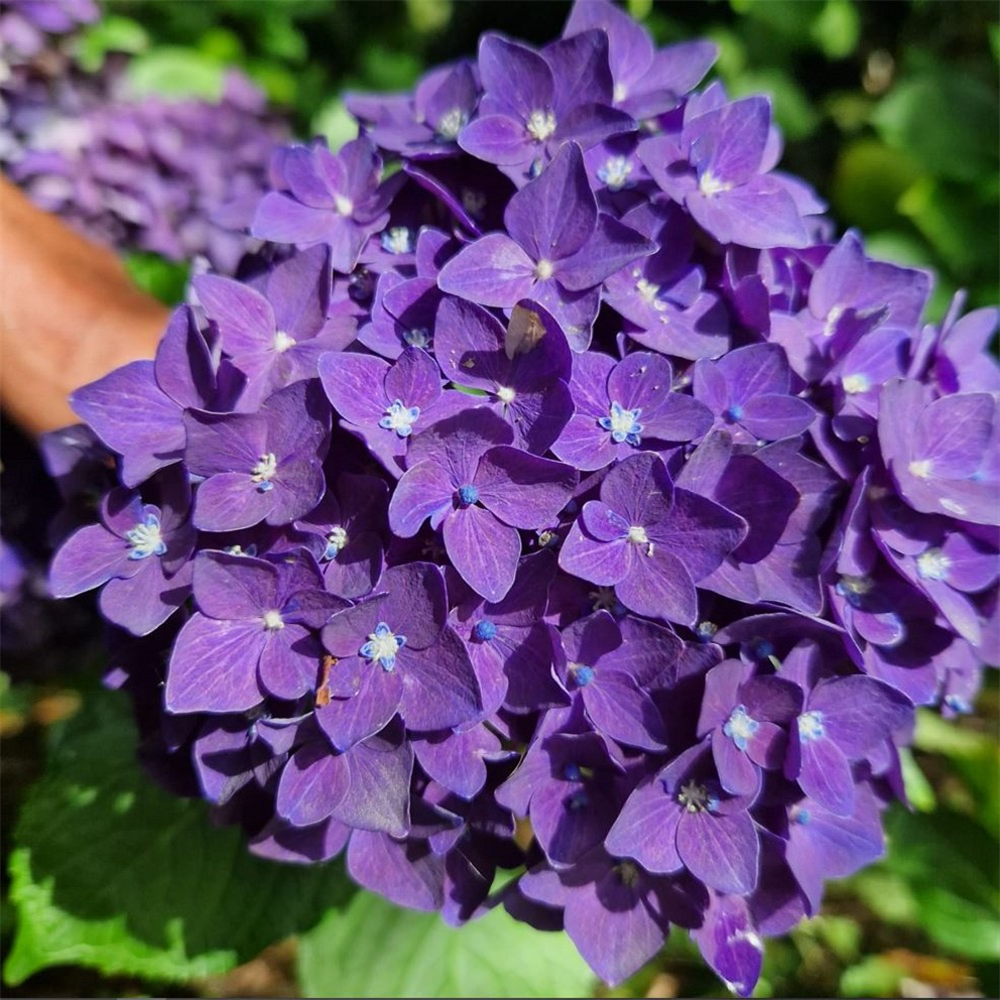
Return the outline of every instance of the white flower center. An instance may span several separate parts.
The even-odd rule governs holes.
[[[354,208],[353,200],[343,195],[338,194],[334,196],[334,203],[337,213],[343,216],[349,216],[353,214]]]
[[[613,156],[608,159],[603,166],[597,170],[597,176],[610,190],[619,191],[628,185],[633,166],[625,156]]]
[[[840,577],[838,586],[841,591],[847,594],[859,596],[867,595],[872,589],[874,585],[870,577],[858,576],[844,575]]]
[[[393,431],[401,438],[408,437],[412,432],[412,425],[418,418],[420,414],[420,407],[406,407],[401,400],[397,399],[385,410],[385,414],[378,423],[381,428]]]
[[[844,376],[841,381],[844,391],[849,394],[858,394],[866,392],[871,389],[871,382],[867,375],[860,373]]]
[[[620,103],[625,100],[628,95],[628,91],[624,84],[618,83],[614,85],[613,94],[613,102],[616,104]]]
[[[844,306],[838,304],[833,306],[828,313],[823,332],[825,336],[829,337],[833,335],[836,329],[836,325],[844,312]]]
[[[386,252],[396,255],[407,254],[413,252],[414,246],[413,234],[409,228],[404,226],[390,228],[382,233],[380,237],[381,246]]]
[[[544,142],[553,135],[556,129],[556,122],[554,114],[550,111],[535,110],[531,112],[526,125],[526,129],[533,139],[538,142]]]
[[[346,530],[341,525],[333,528],[327,536],[327,546],[324,555],[324,560],[332,560],[344,549],[348,542],[348,536]]]
[[[506,404],[512,403],[516,397],[515,389],[505,386],[497,388],[496,394],[499,400]]]
[[[700,192],[709,198],[718,194],[732,189],[733,185],[731,183],[723,181],[715,177],[711,171],[706,171],[700,179],[699,186]]]
[[[939,548],[931,548],[920,554],[916,560],[918,573],[921,578],[939,581],[946,580],[951,566],[951,559]]]
[[[644,278],[640,278],[636,283],[635,287],[640,297],[647,305],[651,306],[658,311],[662,311],[666,308],[666,304],[662,300],[658,298],[661,286],[649,281]]]
[[[251,468],[251,477],[253,482],[270,486],[270,480],[276,475],[276,457],[274,453],[268,453],[261,456],[258,462]]]
[[[295,345],[296,343],[295,339],[285,332],[280,330],[275,333],[273,341],[273,349],[279,353],[283,353]]]
[[[932,473],[932,468],[933,464],[931,459],[925,459],[921,460],[914,460],[909,463],[908,467],[908,471],[917,478],[926,479],[930,477]]]
[[[627,537],[628,541],[634,545],[646,545],[646,556],[651,557],[654,553],[654,543],[649,540],[645,528],[641,526],[634,525],[629,527]]]
[[[535,278],[539,280],[548,280],[554,275],[554,264],[549,260],[543,259],[537,262],[534,272]]]
[[[738,705],[733,711],[724,725],[723,730],[724,734],[733,740],[737,747],[741,750],[746,750],[749,741],[759,729],[759,723],[748,714],[744,705]]]
[[[277,631],[284,628],[285,624],[280,612],[274,609],[266,611],[263,617],[264,628],[269,631]]]
[[[126,533],[125,537],[132,547],[128,557],[131,560],[139,560],[153,555],[162,556],[166,551],[167,547],[162,538],[160,520],[153,514],[147,514],[143,522],[136,525]]]
[[[823,713],[819,711],[808,711],[798,717],[798,731],[801,741],[806,742],[818,740],[825,736],[825,727],[823,721]]]
[[[466,114],[461,108],[456,107],[451,109],[441,116],[436,130],[439,137],[446,141],[454,141],[467,122],[468,118]]]

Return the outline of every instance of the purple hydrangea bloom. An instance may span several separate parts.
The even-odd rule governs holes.
[[[209,551],[199,555],[194,565],[194,598],[199,609],[184,625],[173,649],[165,697],[168,712],[239,712],[255,708],[268,696],[291,701],[314,689],[321,650],[314,629],[323,623],[333,610],[345,603],[324,591],[322,577],[312,556],[269,560]]]
[[[496,34],[485,34],[480,42],[478,64],[484,92],[476,119],[459,132],[458,143],[465,151],[482,160],[497,164],[519,185],[545,168],[565,143],[572,140],[585,149],[613,135],[634,130],[637,125],[629,115],[612,107],[613,83],[608,62],[608,37],[604,31],[592,30],[550,44],[541,53]]]
[[[538,529],[551,522],[569,499],[577,481],[577,473],[569,466],[522,452],[510,445],[514,435],[508,424],[488,410],[478,408],[440,422],[414,438],[408,453],[408,468],[397,487],[389,506],[390,528],[404,537],[413,537],[428,518],[433,528],[441,528],[447,552],[459,574],[474,590],[489,601],[500,601],[512,587],[522,546],[517,528]]]
[[[717,52],[715,45],[706,41],[681,43],[656,51],[648,32],[622,10],[607,0],[576,0],[564,30],[564,37],[571,37],[593,29],[603,29],[607,34],[609,46],[609,62],[614,84],[612,93],[613,105],[637,119],[652,118],[670,110],[701,81],[715,60]]]
[[[766,97],[730,101],[718,83],[693,92],[715,51],[707,42],[655,51],[646,31],[604,0],[576,0],[563,38],[540,50],[491,34],[476,59],[430,70],[412,94],[349,98],[363,135],[336,153],[319,140],[273,153],[266,196],[239,164],[260,130],[224,129],[200,104],[98,115],[81,90],[78,121],[56,123],[59,140],[95,136],[133,231],[155,246],[213,245],[213,263],[166,331],[155,361],[129,366],[74,394],[74,407],[89,424],[48,438],[48,463],[70,505],[53,530],[68,537],[51,568],[60,594],[99,587],[113,642],[107,683],[134,699],[144,762],[171,792],[207,798],[214,822],[241,824],[254,854],[291,864],[324,862],[342,853],[351,879],[390,900],[462,924],[498,906],[541,930],[566,930],[597,974],[618,984],[660,948],[672,923],[682,926],[729,989],[749,996],[760,973],[763,942],[819,910],[825,880],[851,873],[882,854],[881,811],[905,796],[900,751],[912,739],[915,704],[949,717],[970,711],[986,667],[1000,665],[998,365],[984,357],[998,311],[963,312],[959,294],[941,324],[924,324],[931,275],[870,259],[857,232],[834,241],[825,208],[805,183],[776,169],[782,146]],[[15,168],[21,183],[64,213],[100,218],[101,190],[65,151],[35,149]],[[206,199],[175,236],[162,219],[189,173],[221,199],[224,186],[186,143],[213,126],[233,148],[236,197],[219,213]],[[45,85],[15,65],[15,144],[46,126]],[[111,145],[166,172],[140,190]],[[224,102],[259,118],[261,107],[235,80]],[[243,231],[215,245],[222,221]]]
[[[266,397],[292,383],[317,376],[319,358],[324,352],[343,349],[354,340],[355,324],[351,318],[336,316],[326,320],[329,282],[326,248],[314,248],[278,265],[269,276],[266,297],[251,287],[231,279],[209,275],[198,276],[193,281],[194,289],[209,319],[215,322],[219,330],[221,347],[231,357],[233,365],[246,376],[247,383],[240,401],[241,409],[256,409]]]
[[[727,660],[711,669],[705,677],[705,693],[698,725],[699,735],[711,734],[711,747],[721,786],[731,794],[756,796],[761,786],[761,769],[773,771],[782,768],[788,745],[787,726],[798,714],[802,705],[802,695],[794,683],[781,677],[765,675],[755,678],[753,667],[738,660]]]
[[[566,142],[544,173],[511,198],[503,218],[510,235],[492,232],[464,249],[443,267],[438,283],[442,290],[487,306],[511,307],[527,297],[546,307],[563,327],[575,352],[585,350],[590,343],[591,329],[600,301],[599,283],[620,268],[656,250],[653,243],[610,216],[600,213],[589,183],[579,145]]]
[[[63,544],[52,563],[49,586],[54,597],[69,597],[101,586],[100,608],[106,619],[141,637],[155,630],[182,605],[190,592],[192,574],[190,561],[196,538],[190,520],[190,491],[184,476],[175,469],[161,473],[152,483],[158,504],[144,503],[140,492],[122,487],[112,490],[101,503],[101,523],[81,528]]]
[[[252,526],[266,520],[270,524],[285,524],[310,512],[322,498],[325,488],[322,467],[329,439],[329,410],[322,405],[320,389],[315,382],[299,382],[270,396],[254,414],[215,414],[190,410],[185,416],[187,435],[186,462],[191,473],[204,479],[197,488],[193,523],[204,531],[228,531]]]
[[[313,550],[320,562],[327,590],[344,599],[355,599],[373,591],[382,573],[383,565],[383,534],[389,492],[385,483],[378,478],[344,472],[337,479],[335,489],[329,490],[321,503],[305,517],[295,522],[296,527],[317,538]]]
[[[259,238],[306,247],[322,242],[329,247],[331,267],[344,275],[353,271],[368,237],[384,228],[389,220],[388,205],[398,185],[390,181],[379,185],[383,163],[370,139],[360,138],[348,144],[336,155],[320,143],[309,147],[295,147],[287,153],[282,163],[283,177],[288,187],[288,193],[270,192],[261,200],[250,231]]]
[[[685,110],[684,124],[679,136],[666,135],[649,139],[638,149],[640,158],[660,188],[675,201],[683,204],[695,221],[720,243],[762,248],[774,246],[804,247],[811,242],[796,202],[783,180],[770,172],[773,165],[770,143],[770,106],[764,97],[749,97],[730,104],[721,104],[692,113],[690,103]]]
[[[711,572],[738,545],[746,531],[745,521],[716,503],[682,489],[676,489],[661,458],[652,453],[642,453],[621,461],[601,483],[600,500],[587,502],[566,539],[560,555],[560,566],[566,571],[600,585],[613,585],[621,601],[634,612],[685,624],[694,624],[697,617],[696,583]]]
[[[563,872],[545,869],[529,871],[519,882],[520,891],[532,901],[563,909],[565,929],[591,967],[608,984],[618,984],[654,955],[663,946],[670,922],[689,927],[697,923],[699,893],[686,884],[652,875],[627,859],[613,857],[597,848],[576,866]]]
[[[807,402],[791,394],[792,373],[784,352],[775,345],[760,344],[737,349],[714,361],[699,361],[694,367],[694,395],[715,413],[717,422],[728,427],[738,443],[751,443],[756,440],[773,441],[803,433],[815,420],[815,411]]]
[[[417,160],[442,156],[454,156],[458,151],[456,140],[474,114],[479,100],[479,89],[475,67],[469,60],[462,60],[454,65],[437,68],[428,73],[417,85],[413,95],[384,96],[348,95],[345,103],[351,113],[365,124],[367,133],[376,145]]]
[[[374,356],[351,353],[327,353],[320,360],[320,375],[327,397],[343,418],[342,425],[362,437],[370,450],[395,477],[401,475],[411,435],[456,411],[472,405],[470,398],[462,393],[442,390],[441,374],[436,362],[423,350],[410,347],[392,364]]]
[[[187,438],[183,415],[186,409],[231,410],[244,385],[240,374],[225,361],[221,366],[213,363],[208,345],[189,308],[181,307],[174,312],[157,350],[155,361],[136,361],[114,370],[106,376],[75,391],[70,397],[70,405],[106,446],[122,456],[122,480],[126,486],[137,487],[162,467],[175,463],[183,456]]]
[[[380,584],[381,593],[333,615],[322,631],[323,643],[335,659],[325,683],[326,696],[316,718],[335,746],[344,749],[380,731],[398,711],[410,729],[436,732],[476,721],[482,709],[481,691],[470,658],[460,638],[446,622],[446,593],[442,574],[436,566],[419,562],[387,569]]]
[[[711,428],[712,417],[709,409],[689,396],[673,392],[674,379],[670,362],[661,355],[641,352],[631,354],[617,364],[608,356],[593,351],[574,357],[570,387],[577,409],[552,448],[561,459],[587,471],[598,469],[640,451],[669,451],[671,446],[698,438]]]
[[[549,314],[532,302],[519,303],[508,327],[523,323],[531,328],[533,339],[526,344],[508,348],[509,335],[500,322],[484,309],[468,302],[447,297],[439,308],[435,330],[435,352],[443,372],[453,383],[487,392],[490,408],[510,424],[514,432],[513,445],[536,454],[544,454],[563,430],[573,411],[573,400],[568,383],[571,367],[571,356],[565,335]]]
[[[986,393],[962,393],[931,399],[925,388],[915,380],[891,380],[883,389],[879,417],[879,439],[886,462],[902,497],[918,511],[951,515],[978,524],[1000,524],[1000,511],[996,502],[1000,474],[996,445],[1000,436],[1000,404],[993,395]]]
[[[752,803],[748,797],[726,794],[720,786],[707,746],[697,745],[678,756],[650,781],[642,785],[630,796],[605,841],[607,850],[619,856],[634,858],[649,872],[669,874],[685,869],[707,886],[724,893],[749,893],[757,884],[760,852],[759,834],[747,808]]]

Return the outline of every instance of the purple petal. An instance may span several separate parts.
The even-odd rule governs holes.
[[[438,278],[438,286],[443,291],[488,306],[514,306],[519,300],[529,297],[534,283],[535,263],[518,244],[502,233],[491,233],[465,247],[442,268]]]
[[[415,730],[434,731],[466,724],[478,718],[482,711],[482,698],[475,672],[464,644],[451,628],[446,627],[435,645],[423,651],[407,651],[403,668],[404,685],[401,710],[408,726]]]
[[[199,712],[221,713],[247,711],[259,705],[263,698],[257,683],[257,662],[266,639],[266,633],[259,623],[217,621],[196,613],[185,624],[175,641],[168,670],[165,694],[165,708],[170,713]]]
[[[742,812],[726,816],[714,816],[707,812],[684,814],[677,829],[677,850],[687,869],[707,885],[721,892],[743,894],[751,892],[756,887],[760,847],[756,828],[749,814]]]
[[[453,511],[443,522],[443,535],[446,549],[456,570],[469,586],[488,601],[497,602],[505,596],[513,585],[521,552],[521,541],[517,530],[504,524],[486,509],[471,506]]]
[[[481,460],[474,481],[478,488],[483,505],[506,523],[518,528],[535,529],[554,523],[558,514],[569,500],[577,484],[578,474],[569,465],[528,454],[510,446],[500,446],[489,449]]]

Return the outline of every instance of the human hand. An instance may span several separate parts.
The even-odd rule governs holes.
[[[33,436],[77,421],[66,400],[73,390],[130,361],[153,357],[168,316],[168,309],[135,287],[115,254],[77,234],[55,217],[35,207],[11,182],[0,176],[0,405],[8,416]]]

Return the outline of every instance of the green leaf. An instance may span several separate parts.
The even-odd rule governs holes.
[[[923,812],[932,812],[936,806],[936,798],[933,788],[917,762],[911,750],[907,746],[899,749],[901,769],[907,798],[916,810]]]
[[[905,879],[916,903],[919,925],[941,946],[956,954],[976,960],[988,961],[1000,959],[1000,848],[995,838],[967,817],[943,808],[919,817],[895,807],[886,813],[885,822],[890,851],[883,867]]]
[[[175,306],[183,301],[189,275],[189,267],[187,263],[170,261],[153,253],[136,252],[125,255],[124,264],[129,275],[139,288],[153,296],[166,305]]]
[[[898,207],[901,213],[910,218],[955,273],[996,273],[998,266],[997,246],[1000,241],[1000,224],[997,219],[998,206],[985,204],[966,185],[950,184],[925,178],[916,182],[900,199]]]
[[[901,81],[882,100],[873,112],[872,121],[882,138],[889,144],[914,156],[927,171],[935,175],[965,181],[976,181],[981,175],[996,172],[998,139],[998,102],[996,93],[990,87],[971,76],[953,72],[952,68],[938,67],[932,71]]]
[[[594,977],[566,935],[537,931],[510,918],[502,908],[457,930],[448,925],[436,914],[401,909],[370,893],[358,893],[344,912],[332,914],[299,942],[299,979],[305,997],[589,997]]]
[[[15,833],[15,848],[10,859],[10,898],[17,910],[17,929],[3,972],[7,983],[15,986],[37,971],[53,965],[76,964],[94,968],[107,975],[132,975],[159,981],[180,981],[225,971],[257,954],[270,943],[315,925],[321,914],[343,903],[353,890],[338,864],[298,868],[252,858],[238,830],[212,827],[204,802],[177,799],[158,789],[134,762],[136,736],[125,697],[100,690],[87,696],[83,710],[66,724],[50,755],[44,774],[25,802]]]
[[[866,138],[852,142],[843,148],[836,163],[832,184],[832,201],[838,221],[846,226],[858,225],[868,234],[885,229],[896,228],[905,224],[896,210],[898,200],[920,175],[918,167],[909,156],[875,139]]]
[[[118,52],[134,54],[144,51],[149,43],[148,35],[142,26],[129,18],[113,15],[107,15],[84,30],[76,42],[76,54],[82,68],[90,74],[99,70],[108,52]]]
[[[860,33],[860,18],[857,7],[849,0],[827,0],[825,6],[811,26],[810,32],[814,41],[829,59],[842,59],[851,55],[856,49]]]
[[[452,0],[406,0],[406,6],[409,24],[419,34],[430,34],[442,31],[450,21],[452,14]]]
[[[325,137],[331,149],[337,150],[345,143],[357,137],[358,133],[358,123],[348,111],[341,97],[334,97],[321,106],[312,121],[310,134]]]
[[[136,96],[154,95],[172,99],[199,98],[216,101],[221,98],[226,68],[224,64],[201,52],[178,46],[163,46],[151,50],[134,59],[129,65],[127,76],[130,89]]]

